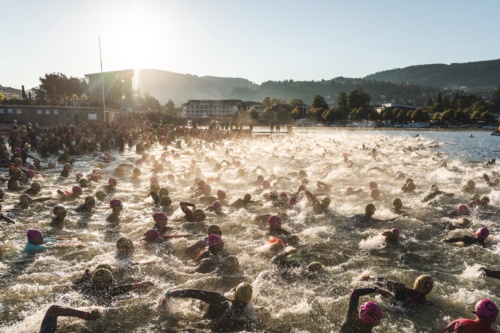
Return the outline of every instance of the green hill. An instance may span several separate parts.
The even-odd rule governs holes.
[[[464,86],[473,89],[490,88],[500,86],[500,59],[495,60],[464,63],[442,64],[419,65],[396,69],[388,70],[366,76],[365,78],[391,82],[401,82],[414,83],[434,87],[440,87],[457,88]]]

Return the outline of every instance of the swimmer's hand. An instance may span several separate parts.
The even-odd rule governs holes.
[[[394,298],[394,295],[388,291],[381,289],[379,289],[379,294],[383,297],[391,299]]]
[[[361,281],[369,281],[371,278],[369,274],[365,274],[359,277],[360,282]]]
[[[452,193],[445,193],[445,195],[449,197],[452,197],[456,194]]]
[[[138,283],[137,285],[137,289],[144,289],[149,287],[154,286],[154,283],[149,281],[145,281],[145,282]]]
[[[390,230],[386,230],[382,232],[382,235],[383,237],[391,239],[396,240],[398,239],[398,235],[395,234],[395,233]]]
[[[100,318],[101,314],[100,310],[99,309],[95,309],[91,311],[90,311],[88,316],[87,319],[88,320],[95,320],[99,318]]]

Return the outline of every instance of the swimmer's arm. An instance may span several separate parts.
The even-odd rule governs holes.
[[[94,320],[99,318],[101,314],[99,310],[95,309],[90,312],[81,311],[67,307],[56,305],[51,305],[45,314],[45,317],[57,317],[61,316],[83,318],[86,312],[88,315],[87,320]]]
[[[1,213],[0,214],[0,220],[2,220],[2,219],[8,223],[15,224],[15,221],[6,216]]]
[[[348,309],[345,319],[346,322],[350,322],[358,320],[358,311],[359,297],[365,295],[374,293],[377,291],[373,288],[364,288],[360,289],[356,289],[352,291],[351,296],[349,300]]]
[[[464,237],[455,237],[457,238],[452,238],[443,240],[443,242],[447,243],[451,243],[464,242]]]
[[[118,166],[122,166],[123,167],[124,166],[128,166],[133,167],[136,165],[132,164],[121,164]]]
[[[42,197],[44,198],[40,198],[32,199],[33,202],[42,202],[51,200],[54,198],[46,197]]]
[[[455,332],[455,327],[457,323],[456,319],[455,321],[452,322],[442,330],[438,333]],[[462,332],[458,330],[457,330],[456,332]]]
[[[146,288],[153,285],[151,282],[140,282],[142,283],[131,284],[118,286],[113,288],[108,294],[110,296],[117,296],[125,293],[134,289],[141,289]]]
[[[197,299],[204,302],[209,303],[219,303],[225,300],[224,296],[216,292],[209,292],[201,290],[191,289],[187,289],[183,290],[179,290],[168,292],[168,297],[179,298],[190,298]]]
[[[495,271],[487,269],[483,267],[482,267],[478,269],[480,270],[478,271],[483,271],[484,276],[493,278],[498,279],[500,280],[500,271]]]

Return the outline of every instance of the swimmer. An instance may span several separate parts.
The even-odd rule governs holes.
[[[191,273],[199,273],[204,274],[211,273],[215,272],[221,274],[231,274],[237,271],[239,267],[239,261],[237,257],[233,255],[231,255],[221,260],[212,257],[203,259],[191,270]]]
[[[401,199],[397,198],[395,198],[392,203],[393,207],[391,210],[391,212],[392,212],[399,215],[403,217],[409,217],[410,215],[400,209],[404,208],[403,207],[403,205]]]
[[[100,190],[98,191],[97,191],[95,195],[96,195],[96,198],[100,201],[104,200],[105,196],[106,198],[106,193],[104,191]]]
[[[207,243],[208,247],[206,247],[196,253],[194,257],[194,262],[198,262],[203,259],[210,258],[227,252],[224,247],[224,243],[221,238],[220,236],[214,234],[207,236]]]
[[[467,193],[474,193],[475,189],[475,182],[471,180],[470,180],[463,186],[462,191],[463,191]]]
[[[16,167],[12,171],[12,175],[8,182],[8,189],[14,191],[21,191],[27,189],[26,187],[22,187],[19,185],[19,181],[25,179],[23,178],[22,177],[22,170]]]
[[[94,197],[90,196],[88,196],[85,198],[85,202],[77,207],[76,210],[77,213],[83,213],[90,214],[92,211],[92,209],[95,205],[95,201]]]
[[[155,229],[161,234],[159,235],[164,235],[165,233],[170,232],[174,230],[174,228],[172,227],[167,226],[168,221],[168,217],[162,212],[157,212],[153,214],[153,219],[155,223],[153,227]]]
[[[385,220],[374,219],[373,216],[375,213],[376,209],[374,205],[372,204],[367,204],[365,207],[365,214],[358,214],[351,217],[355,220],[355,223],[366,225],[370,225],[375,223],[386,222],[390,222],[396,220],[399,216],[396,217],[391,219]]]
[[[88,283],[91,283],[92,276],[96,270],[97,271],[100,268],[104,268],[110,270],[108,271],[114,272],[109,264],[98,264],[94,270],[90,270],[88,267],[81,276],[73,281],[73,285],[80,285]]]
[[[496,160],[494,159],[490,159],[489,161],[485,162],[485,166],[495,165],[496,164]]]
[[[487,174],[483,174],[483,178],[484,178],[488,185],[488,186],[493,187],[498,186],[500,183],[500,181],[497,179],[496,179],[492,181],[491,181],[489,176]]]
[[[270,236],[278,237],[283,236],[287,237],[291,235],[291,233],[290,232],[286,230],[281,228],[282,226],[282,222],[280,217],[276,215],[275,215],[268,217],[268,221],[267,234]]]
[[[179,202],[181,209],[185,215],[185,220],[188,222],[202,222],[206,219],[206,215],[203,210],[199,209],[196,209],[196,208],[195,204],[187,202]],[[188,207],[192,207],[193,211],[188,208]]]
[[[4,220],[6,222],[11,224],[15,224],[15,221],[8,217],[2,213],[1,212],[2,206],[0,203],[0,220]]]
[[[222,212],[222,206],[220,202],[218,201],[214,201],[211,206],[207,207],[206,211],[213,212],[216,214],[220,216],[226,216],[226,214]]]
[[[210,292],[202,290],[189,289],[168,291],[158,300],[160,306],[165,307],[169,298],[193,298],[207,303],[208,307],[203,317],[211,321],[209,326],[213,331],[243,330],[248,323],[248,319],[244,316],[247,304],[252,300],[252,287],[249,283],[245,282],[238,285],[230,298],[227,298],[223,295],[216,292]]]
[[[246,208],[247,205],[250,204],[258,203],[260,201],[255,201],[251,200],[251,195],[249,194],[245,194],[243,198],[239,198],[230,205],[232,207],[236,209]]]
[[[106,219],[107,222],[120,222],[120,213],[123,209],[123,206],[120,200],[118,199],[112,199],[110,202],[110,207],[112,210],[112,212]]]
[[[81,187],[79,186],[74,186],[71,192],[67,191],[57,190],[57,193],[60,201],[71,200],[77,199],[79,196],[83,195],[83,192]]]
[[[443,242],[448,243],[454,243],[461,242],[466,246],[476,244],[480,245],[484,247],[485,247],[485,241],[488,237],[489,235],[489,231],[486,227],[482,227],[477,230],[474,237],[469,236],[465,236],[447,239],[443,240]]]
[[[138,179],[141,175],[141,170],[137,168],[136,167],[133,171],[133,175],[129,178],[129,181],[132,181]]]
[[[456,211],[449,213],[445,216],[447,216],[451,218],[470,215],[470,211],[468,206],[463,204],[462,204],[458,206],[457,205]]]
[[[474,199],[473,201],[469,202],[467,206],[471,208],[478,207],[483,208],[487,207],[490,202],[490,198],[488,196],[484,196],[479,199]]]
[[[395,293],[394,299],[401,302],[406,305],[415,305],[422,304],[426,302],[426,296],[432,291],[434,284],[432,277],[428,275],[423,275],[417,278],[414,284],[414,288],[407,288],[404,284],[397,282],[389,281],[382,277],[376,277],[372,278],[368,275],[363,275],[360,279],[363,281],[374,280],[378,285],[382,286],[386,286],[388,290]]]
[[[427,202],[433,199],[437,196],[440,195],[444,195],[450,197],[452,197],[456,194],[452,193],[448,193],[439,190],[438,186],[433,184],[433,185],[430,186],[430,193],[423,198],[422,201],[423,202]]]
[[[464,217],[463,217],[456,223],[444,222],[444,229],[452,230],[461,229],[467,229],[470,227],[471,221],[468,219]]]
[[[80,318],[87,321],[99,319],[101,315],[100,309],[94,309],[90,311],[83,311],[67,307],[56,305],[51,305],[46,312],[40,327],[40,333],[55,333],[57,328],[57,323],[58,317],[71,317]]]
[[[187,247],[185,251],[187,255],[193,256],[208,245],[208,236],[214,234],[220,237],[222,237],[222,232],[219,226],[217,225],[210,225],[207,229],[207,237],[204,238]]]
[[[471,312],[475,314],[476,318],[475,320],[461,318],[453,321],[445,328],[438,333],[452,332],[475,333],[493,333],[497,332],[491,328],[492,324],[496,321],[499,311],[495,303],[488,299],[484,299],[475,304],[475,311]]]
[[[133,243],[130,239],[122,237],[117,240],[116,245],[117,250],[116,255],[117,258],[122,259],[130,258],[133,254],[135,249],[135,247]]]
[[[41,187],[40,183],[36,182],[33,182],[31,185],[30,189],[27,190],[23,192],[31,196],[35,196],[41,193]]]
[[[67,213],[66,209],[62,206],[55,206],[53,210],[54,218],[51,220],[51,224],[61,225],[62,224],[65,222],[65,219],[67,215]]]
[[[72,167],[70,163],[65,163],[63,167],[63,171],[62,169],[60,176],[62,177],[66,177],[67,178],[72,169]]]
[[[359,311],[357,310],[359,302],[359,297],[370,294],[379,294],[384,297],[390,299],[395,297],[391,293],[385,290],[376,287],[374,288],[353,289],[349,300],[347,312],[345,318],[340,327],[339,333],[367,333],[372,332],[372,329],[380,324],[380,320],[382,316],[382,310],[380,306],[373,302],[367,302],[361,305]]]
[[[348,196],[361,193],[363,192],[362,189],[359,189],[355,190],[351,187],[348,187],[345,192],[346,196]]]
[[[52,243],[56,241],[67,240],[71,240],[71,238],[44,239],[42,232],[34,229],[30,229],[27,233],[27,237],[28,241],[23,251],[24,252],[31,253],[44,251],[50,249],[64,248],[77,247],[85,247],[85,245],[80,243],[70,244],[60,244],[49,246],[41,244]]]
[[[385,238],[385,242],[390,244],[399,242],[398,241],[399,237],[400,234],[399,229],[395,228],[392,229],[383,231],[381,235]]]
[[[46,198],[39,198],[33,199],[27,194],[22,194],[20,197],[20,202],[14,205],[15,209],[19,209],[23,210],[33,206],[33,204],[37,202],[41,202],[50,200],[52,199],[48,197]]]
[[[113,274],[108,270],[104,268],[98,268],[92,276],[92,284],[84,287],[80,292],[81,292],[85,299],[95,299],[108,304],[112,301],[114,296],[120,295],[135,289],[144,289],[155,285],[153,283],[148,281],[130,284],[115,286],[115,281],[113,278]]]
[[[302,255],[300,251],[293,247],[287,247],[284,251],[273,258],[271,262],[275,265],[280,269],[284,269],[297,268],[301,266]]]

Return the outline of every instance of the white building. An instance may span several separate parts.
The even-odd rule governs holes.
[[[232,117],[239,109],[239,107],[244,105],[243,101],[239,100],[190,100],[186,103],[182,104],[182,117],[200,117],[204,115],[211,117]]]
[[[17,96],[18,100],[22,100],[22,91],[23,90],[10,87],[7,87],[0,85],[0,93],[4,95],[7,100],[13,99],[14,96]]]

